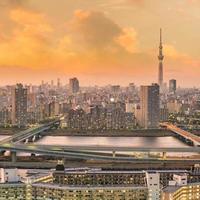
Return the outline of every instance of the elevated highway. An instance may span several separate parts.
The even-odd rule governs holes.
[[[57,126],[59,125],[60,121],[60,119],[57,119],[53,120],[53,121],[46,124],[37,125],[37,126],[30,128],[24,131],[18,132],[20,133],[15,134],[12,136],[1,141],[0,140],[0,145],[2,144],[9,143],[13,143],[15,144],[26,141],[27,140],[34,137],[36,138],[40,136],[40,132],[41,133],[45,131],[50,130],[52,127]]]
[[[188,153],[192,153],[197,152],[195,153],[200,153],[200,147],[169,147],[165,148],[161,147],[144,147],[118,146],[95,145],[83,146],[79,145],[71,146],[49,145],[28,145],[30,144],[24,146],[28,148],[32,147],[37,149],[37,148],[57,150],[58,151],[70,151],[75,150],[73,151],[80,150],[78,151],[100,152],[104,151],[113,152],[113,151],[120,152],[169,152]]]
[[[117,156],[117,152],[139,152],[150,153],[154,152],[163,154],[163,159],[168,160],[167,155],[166,157],[167,152],[175,152],[184,153],[186,152],[191,153],[195,153],[200,154],[200,148],[197,144],[195,147],[183,147],[179,148],[179,147],[164,148],[148,147],[144,147],[110,146],[104,146],[106,145],[100,146],[69,146],[47,145],[25,144],[23,142],[28,139],[35,137],[39,137],[41,133],[54,127],[59,125],[61,119],[55,119],[55,120],[46,124],[40,125],[26,130],[18,133],[0,142],[0,151],[11,151],[12,159],[14,163],[16,160],[16,152],[25,152],[44,155],[55,157],[70,158],[68,157],[89,160],[87,159],[97,160],[122,161],[131,162],[137,160],[158,160],[161,158],[144,157],[140,158],[132,157],[126,155],[122,156],[121,154]],[[168,124],[162,124],[171,130],[179,132],[180,130],[176,127],[171,126]],[[182,135],[191,139],[195,142],[198,142],[197,138],[190,137],[185,133]],[[102,152],[110,152],[110,155],[106,154],[102,154]]]
[[[100,151],[100,150],[101,149],[92,147],[92,151],[86,151],[87,148],[82,148],[84,149],[80,151],[81,147],[73,147],[69,148],[67,147],[63,148],[52,146],[44,146],[26,145],[8,144],[4,144],[0,146],[0,150],[2,151],[6,151],[8,150],[16,153],[17,152],[26,152],[30,153],[46,155],[55,157],[70,158],[75,158],[89,160],[104,160],[123,162],[131,162],[137,160],[151,161],[152,160],[163,160],[161,159],[168,160],[178,160],[178,158],[174,159],[168,158],[150,158],[152,157],[145,158],[143,157],[139,158],[128,156],[113,156],[113,154],[109,155],[102,155],[95,151],[95,150]],[[147,149],[138,148],[132,149],[134,148],[130,148],[131,151],[142,152],[161,152],[166,151],[173,152],[176,150],[175,149],[171,149],[165,148],[166,149],[157,148],[151,149],[145,148]],[[178,149],[177,147],[176,152],[200,152],[200,148],[196,147],[195,149],[193,148]],[[109,149],[112,153],[117,151],[114,150],[121,150],[123,149],[121,148],[117,148],[113,149],[109,148]],[[189,160],[194,160],[194,158],[186,158]],[[195,159],[199,162],[200,160],[200,159]],[[126,151],[128,150],[127,148]]]
[[[187,141],[185,142],[190,142],[195,146],[200,146],[200,137],[191,133],[180,128],[170,123],[164,122],[165,123],[161,123],[159,124],[163,127],[165,127],[169,130],[173,132],[179,136],[185,139]]]

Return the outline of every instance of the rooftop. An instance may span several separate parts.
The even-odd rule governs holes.
[[[89,190],[87,189],[94,190],[106,189],[109,190],[120,190],[118,189],[127,190],[132,190],[143,189],[147,189],[147,187],[139,186],[131,185],[133,186],[119,186],[121,185],[113,186],[106,186],[108,185],[104,186],[72,186],[66,185],[52,184],[36,183],[37,184],[32,184],[32,186],[38,187],[59,189],[66,190]]]
[[[180,186],[174,185],[176,186],[168,186],[163,189],[163,192],[168,193],[173,193],[179,189],[183,187],[194,186],[195,186],[199,185],[200,187],[200,182],[195,182],[197,183],[189,183],[186,185]]]

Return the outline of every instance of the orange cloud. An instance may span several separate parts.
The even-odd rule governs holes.
[[[39,13],[28,10],[22,9],[23,8],[18,8],[16,9],[12,9],[10,12],[10,19],[17,24],[21,28],[23,28],[23,32],[26,32],[30,34],[34,34],[35,33],[39,35],[40,34],[47,34],[48,32],[52,32],[52,28],[48,23],[46,18],[44,14]]]
[[[0,3],[0,7],[20,7],[25,5],[26,3],[27,5],[28,0],[1,0]]]
[[[146,0],[126,0],[126,2],[132,3],[138,5],[143,5],[145,1]]]
[[[120,27],[110,19],[103,14],[104,13],[94,11],[90,11],[78,10],[79,11],[75,11],[74,16],[70,23],[70,27],[71,35],[74,41],[74,43],[80,44],[80,43],[84,45],[84,49],[87,47],[91,49],[101,50],[104,49],[108,48],[113,45],[113,39],[119,35],[122,31]]]
[[[109,74],[114,72],[118,74],[118,68],[120,72],[122,67],[127,69],[127,71],[136,69],[133,64],[133,53],[136,53],[138,48],[137,34],[134,28],[123,28],[121,27],[102,13],[93,11],[78,10],[74,12],[74,15],[68,26],[68,32],[64,37],[60,39],[58,47],[56,54],[59,55],[59,61],[60,65],[64,65],[60,63],[69,63],[73,66],[73,70],[86,73],[103,73],[107,72]],[[63,70],[70,72],[69,70],[66,66]],[[135,55],[135,61],[140,60]],[[124,59],[128,60],[124,63]],[[132,68],[128,69],[130,65]]]
[[[0,46],[0,65],[14,65],[32,67],[36,68],[40,67],[45,64],[48,59],[50,48],[49,49],[50,43],[48,36],[52,31],[52,27],[47,22],[44,15],[39,13],[34,12],[20,8],[15,8],[17,9],[13,9],[9,12],[10,20],[15,24],[11,34],[6,39],[1,41]]]
[[[134,53],[138,51],[138,45],[137,34],[135,30],[136,29],[130,28],[124,28],[122,34],[120,35],[116,38],[116,42],[129,52],[132,53]]]
[[[164,48],[164,52],[165,56],[173,59],[181,59],[188,58],[188,55],[185,54],[178,51],[173,45],[169,44],[166,44],[162,47]]]
[[[155,49],[149,53],[147,49],[141,52],[137,32],[134,27],[122,27],[115,22],[102,12],[86,10],[76,10],[67,24],[65,32],[61,34],[48,20],[47,16],[41,13],[35,11],[17,7],[13,8],[9,11],[9,17],[11,28],[10,34],[1,33],[0,38],[0,72],[5,73],[11,72],[12,73],[21,72],[17,77],[23,78],[23,76],[27,79],[32,77],[41,79],[49,73],[53,76],[57,76],[57,74],[68,75],[72,75],[92,77],[96,79],[108,80],[112,77],[113,81],[115,76],[117,81],[120,79],[127,80],[127,76],[131,80],[143,80],[146,73],[150,80],[157,80],[157,57],[158,49]],[[164,47],[165,62],[166,70],[171,69],[181,70],[190,65],[197,66],[199,62],[188,55],[180,52],[172,45],[166,44]],[[180,63],[181,67],[177,67]],[[4,30],[3,26],[1,29]]]

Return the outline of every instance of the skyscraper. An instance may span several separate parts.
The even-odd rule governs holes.
[[[22,84],[17,84],[16,86],[12,88],[12,124],[21,127],[21,126],[25,126],[27,121],[27,88],[24,88]]]
[[[169,92],[175,93],[176,91],[177,86],[176,81],[175,79],[171,79],[170,81],[169,79]]]
[[[164,57],[163,52],[162,37],[162,29],[160,29],[160,38],[159,53],[158,57],[159,63],[158,78],[158,83],[160,87],[161,91],[162,90],[163,84],[163,61]]]
[[[160,106],[159,89],[159,85],[157,84],[153,84],[149,86],[141,86],[140,93],[140,110],[141,114],[140,115],[141,119],[140,120],[140,125],[145,128],[154,128],[158,127],[159,123],[160,113]]]
[[[51,80],[51,85],[52,89],[54,86],[54,82],[55,81]]]
[[[61,83],[60,78],[57,78],[57,88],[60,88],[61,87]]]
[[[69,88],[71,93],[78,93],[79,91],[79,82],[77,78],[71,78],[69,81]]]

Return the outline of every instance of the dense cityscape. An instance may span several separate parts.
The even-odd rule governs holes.
[[[108,18],[111,13],[104,11],[107,15],[94,11],[75,10],[75,3],[67,3],[69,11],[73,8],[74,17],[68,24],[70,39],[66,36],[59,42],[59,52],[54,45],[50,52],[60,61],[64,53],[68,54],[65,63],[86,64],[91,60],[103,65],[105,60],[111,58],[106,54],[112,54],[116,66],[118,59],[123,61],[124,69],[128,71],[126,84],[121,84],[120,80],[123,69],[119,70],[119,82],[114,78],[117,67],[109,74],[110,84],[101,80],[101,84],[85,84],[81,75],[85,73],[81,69],[75,70],[77,66],[71,67],[73,72],[68,76],[62,71],[64,78],[57,76],[56,71],[61,69],[51,68],[50,63],[54,61],[50,56],[42,63],[43,54],[47,55],[47,50],[38,43],[49,43],[48,39],[42,34],[44,33],[50,36],[53,31],[42,13],[30,8],[34,3],[27,4],[23,1],[0,1],[0,10],[10,13],[11,22],[7,23],[8,28],[14,26],[13,21],[22,27],[24,26],[22,38],[19,29],[14,29],[14,33],[20,45],[13,46],[23,62],[19,64],[18,60],[7,58],[16,64],[16,68],[20,66],[25,72],[26,58],[31,65],[39,60],[44,66],[48,62],[47,67],[38,79],[44,76],[43,80],[32,81],[31,76],[25,73],[30,79],[29,84],[22,79],[14,84],[1,84],[0,89],[0,200],[200,200],[200,87],[182,86],[183,81],[187,82],[187,73],[181,81],[176,72],[167,72],[165,62],[173,54],[173,58],[187,61],[187,65],[192,59],[186,54],[180,54],[171,46],[165,44],[165,27],[157,31],[157,49],[151,53],[156,59],[154,64],[156,71],[154,81],[149,81],[148,77],[151,69],[142,71],[142,78],[147,80],[148,84],[138,84],[137,75],[133,74],[130,82],[129,70],[124,66],[129,62],[129,56],[142,56],[142,62],[149,63],[151,59],[135,49],[138,43],[133,39],[137,34],[133,28],[124,29]],[[147,1],[115,1],[110,0],[104,4],[100,4],[101,9],[116,7],[112,11],[116,19],[115,10],[120,11],[124,9],[130,12],[128,5],[134,5],[135,10],[146,9],[144,5]],[[0,71],[3,58],[3,53],[1,44],[4,39],[8,41],[6,34],[0,34]],[[77,1],[80,7],[88,8],[91,2],[87,0],[87,4]],[[47,78],[51,69],[56,76]],[[78,52],[73,52],[77,44],[81,46],[83,50],[79,47]],[[181,7],[175,11],[186,15]],[[33,74],[39,69],[39,65],[31,70]],[[32,55],[32,48],[37,50],[36,57]],[[96,54],[103,56],[101,62],[97,59]],[[186,5],[196,3],[196,1],[188,1]],[[82,31],[78,40],[76,33]],[[32,44],[30,49],[24,47],[28,44]],[[194,63],[199,63],[194,60],[191,65],[191,71]],[[57,38],[60,34],[55,34],[52,38]],[[77,41],[76,45],[72,45],[73,40]],[[96,78],[101,76],[98,70]],[[34,4],[42,6],[43,2]],[[99,5],[96,1],[92,6]],[[104,38],[104,32],[109,33]],[[56,28],[64,29],[61,25]],[[4,66],[11,69],[9,64]],[[84,53],[90,49],[91,53]],[[88,68],[91,74],[95,73]],[[129,43],[134,43],[134,48]],[[60,13],[56,15],[62,18]],[[29,39],[29,33],[33,38]],[[105,80],[107,73],[105,68]],[[2,80],[4,75],[0,73]],[[170,6],[167,12],[171,11]],[[99,36],[104,40],[99,40]],[[115,54],[118,50],[120,54]],[[61,13],[61,4],[59,8]]]
[[[168,200],[199,199],[200,175],[199,155],[200,113],[200,101],[199,96],[200,92],[199,88],[178,88],[176,79],[171,79],[168,84],[163,82],[163,59],[162,32],[160,31],[158,83],[145,86],[136,86],[133,82],[125,87],[118,85],[109,85],[102,87],[97,86],[91,87],[81,87],[78,78],[71,78],[67,84],[63,84],[58,77],[56,84],[52,79],[50,83],[42,81],[39,86],[18,84],[1,87],[1,103],[0,118],[1,130],[5,137],[1,142],[1,150],[0,165],[6,167],[1,169],[0,199],[40,199],[73,200],[82,199],[87,200],[91,199],[127,200],[144,199],[155,200],[159,199]],[[134,147],[100,144],[92,145],[89,140],[87,146],[81,145],[82,138],[89,137],[157,137],[162,136],[162,141],[169,135],[189,147],[155,147]],[[37,142],[50,135],[55,136],[67,136],[71,137],[81,136],[79,143],[70,145],[65,144],[61,147],[58,143],[49,144],[45,147],[42,143],[37,146]],[[191,152],[180,155],[176,154],[170,155],[169,152]],[[18,155],[20,152],[26,152],[30,155]],[[57,167],[52,171],[53,166]],[[134,154],[130,155],[131,150]]]

